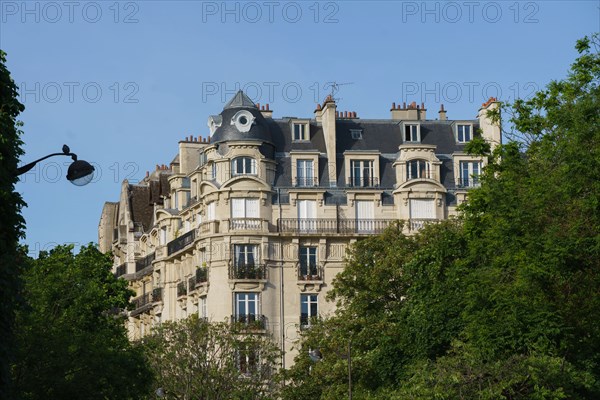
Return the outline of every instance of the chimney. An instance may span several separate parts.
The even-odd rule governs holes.
[[[426,119],[426,110],[423,103],[419,106],[414,101],[407,105],[404,101],[402,106],[396,106],[396,102],[392,103],[391,114],[391,120],[403,120],[407,121],[424,120]]]
[[[270,108],[269,104],[267,103],[268,104],[259,107],[260,111],[264,118],[272,118],[273,112]],[[259,106],[259,104],[256,105]]]
[[[494,120],[487,114],[490,112],[498,112],[498,117],[500,117],[500,102],[494,97],[490,97],[487,102],[483,103],[478,113],[479,123],[483,139],[484,139],[491,144],[492,151],[497,145],[501,144],[501,131],[500,120]]]
[[[320,115],[321,115],[321,120],[323,132],[325,140],[328,163],[329,182],[331,187],[337,187],[336,154],[336,104],[330,94],[324,101]]]
[[[439,112],[439,120],[442,121],[446,121],[447,119],[446,111],[443,104],[442,103]]]
[[[318,103],[316,106],[315,111],[314,109],[314,114],[316,122],[321,122],[322,107],[321,104]]]

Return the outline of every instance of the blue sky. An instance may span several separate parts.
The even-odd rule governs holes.
[[[27,242],[32,256],[59,243],[83,244],[97,241],[97,226],[104,201],[117,201],[122,180],[138,181],[157,164],[168,164],[176,154],[178,141],[189,135],[208,136],[207,116],[219,113],[227,99],[240,87],[259,103],[270,103],[275,116],[311,116],[317,102],[327,96],[329,82],[350,83],[340,86],[338,109],[356,111],[361,118],[388,118],[391,102],[425,102],[429,115],[435,117],[442,102],[450,119],[473,118],[482,102],[492,95],[504,100],[528,96],[551,80],[563,78],[575,56],[575,40],[600,30],[600,1],[283,1],[229,2],[215,1],[1,1],[0,6],[0,47],[8,53],[8,66],[21,90],[21,100],[27,108],[23,114],[25,150],[24,163],[60,149],[65,142],[80,158],[94,163],[98,172],[92,184],[77,188],[64,179],[69,159],[51,158],[26,175],[17,188],[29,205],[23,212],[27,225]]]

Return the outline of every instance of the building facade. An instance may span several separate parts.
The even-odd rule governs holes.
[[[346,251],[353,242],[380,232],[395,220],[403,220],[406,233],[415,232],[425,224],[451,217],[472,187],[476,186],[484,161],[465,153],[464,147],[474,136],[481,136],[493,146],[501,142],[500,129],[487,116],[487,111],[499,106],[493,97],[482,105],[476,119],[448,120],[443,105],[436,119],[427,119],[424,105],[392,105],[390,119],[362,120],[354,112],[338,111],[335,101],[329,95],[308,118],[285,117],[275,120],[269,106],[257,106],[240,90],[219,114],[208,117],[210,136],[205,139],[190,137],[179,142],[179,151],[170,165],[159,165],[138,184],[122,183],[119,202],[105,202],[99,226],[99,243],[101,251],[114,253],[114,274],[128,280],[136,295],[127,323],[131,339],[141,338],[163,321],[176,320],[195,314],[212,321],[228,321],[245,326],[254,332],[272,335],[284,352],[283,367],[290,366],[295,355],[292,350],[301,330],[308,328],[314,318],[331,314],[335,306],[324,299],[335,276],[343,269]]]

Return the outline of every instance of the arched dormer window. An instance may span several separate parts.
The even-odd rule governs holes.
[[[257,173],[256,160],[250,157],[238,157],[232,160],[232,176],[247,175],[256,175]]]
[[[421,159],[415,159],[407,161],[407,180],[416,179],[432,179],[431,165],[428,161]]]

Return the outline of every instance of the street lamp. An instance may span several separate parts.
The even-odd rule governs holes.
[[[69,167],[67,173],[67,179],[73,184],[77,186],[83,186],[91,182],[95,168],[89,163],[83,160],[78,160],[76,154],[70,152],[70,148],[66,145],[63,145],[62,149],[62,153],[53,153],[18,168],[16,175],[19,176],[29,171],[39,162],[51,157],[60,155],[69,156],[72,158],[73,162]]]
[[[349,339],[348,343],[347,354],[338,354],[339,357],[343,359],[347,358],[348,362],[348,399],[352,400],[352,366],[351,351],[351,347],[352,339]],[[309,350],[308,353],[309,358],[314,362],[318,362],[323,359],[323,355],[319,349]]]

